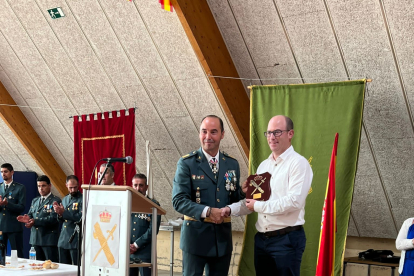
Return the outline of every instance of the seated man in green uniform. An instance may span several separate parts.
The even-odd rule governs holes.
[[[82,217],[82,207],[83,197],[79,190],[79,184],[77,176],[73,175],[69,175],[66,179],[66,186],[69,192],[69,194],[63,198],[62,202],[60,205],[56,202],[53,203],[54,210],[58,215],[58,220],[63,223],[58,243],[59,257],[59,263],[78,265],[78,236],[76,233],[75,237],[71,243],[69,243],[69,239],[74,232],[76,226],[75,222],[79,222]]]
[[[57,215],[54,211],[53,206],[53,202],[61,203],[61,199],[51,193],[51,183],[49,178],[45,175],[40,175],[37,180],[37,185],[40,196],[33,199],[28,213],[23,216],[18,216],[17,218],[20,222],[25,223],[26,228],[31,228],[30,243],[36,250],[36,260],[50,260],[53,262],[59,262],[57,245],[59,234],[58,227],[59,229],[59,223],[57,219]]]
[[[151,251],[152,229],[152,218],[150,214],[131,213],[131,228],[130,251],[130,260],[136,260],[140,259],[144,262],[151,262]],[[143,174],[135,174],[132,180],[132,187],[140,193],[146,197],[147,185],[147,177]],[[147,267],[139,267],[139,274],[142,276],[151,276],[151,269]],[[138,268],[130,268],[130,276],[138,276]],[[161,217],[159,214],[157,217],[157,235],[160,227]],[[160,204],[154,199],[150,199],[159,206]]]
[[[238,161],[226,154],[219,151],[220,142],[224,137],[224,129],[222,120],[214,114],[204,117],[201,123],[199,136],[201,148],[181,158],[178,162],[174,180],[172,201],[174,209],[185,216],[181,232],[180,248],[183,252],[183,275],[203,275],[204,268],[207,276],[216,275],[227,276],[232,254],[232,231],[230,218],[222,219],[220,209],[245,197],[239,186],[240,171]]]
[[[18,257],[23,258],[23,226],[15,219],[25,210],[26,194],[26,189],[24,185],[13,181],[13,177],[14,171],[12,165],[8,163],[1,164],[1,172],[4,182],[0,184],[0,230],[3,234],[3,241],[6,245],[8,240],[10,241],[11,249],[13,250],[17,250]]]

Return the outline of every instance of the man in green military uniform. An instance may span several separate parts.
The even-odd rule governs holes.
[[[151,262],[151,252],[152,230],[152,218],[150,214],[131,213],[131,228],[130,251],[130,260],[141,260],[144,262]],[[132,180],[132,187],[140,193],[146,197],[147,185],[147,177],[143,174],[135,174]],[[139,274],[142,276],[151,276],[151,269],[147,267],[139,267]],[[138,268],[130,268],[130,276],[134,276],[138,275]],[[161,217],[159,214],[157,217],[157,235],[159,230],[161,221]],[[159,206],[159,202],[154,199],[150,199]]]
[[[31,228],[30,243],[36,250],[36,260],[50,260],[53,262],[58,262],[58,252],[57,245],[59,234],[58,227],[59,229],[59,223],[57,219],[57,215],[54,211],[53,206],[53,202],[61,203],[61,199],[51,193],[51,186],[50,179],[45,175],[40,175],[37,180],[37,184],[40,195],[32,200],[32,203],[28,213],[23,216],[17,216],[18,221],[25,223],[26,228]]]
[[[69,239],[74,232],[76,226],[75,222],[79,222],[82,217],[82,204],[83,200],[82,195],[79,190],[79,184],[77,176],[73,175],[69,175],[66,179],[66,186],[70,194],[64,197],[61,204],[54,202],[53,207],[58,216],[58,220],[63,223],[58,243],[59,257],[59,263],[78,265],[78,251],[77,247],[78,243],[78,236],[76,233],[75,237],[71,243],[69,243]]]
[[[183,252],[183,275],[203,275],[204,267],[207,276],[216,275],[228,275],[232,250],[232,241],[231,218],[222,218],[220,209],[245,197],[239,186],[240,169],[237,161],[225,153],[219,151],[220,142],[224,137],[223,121],[215,115],[208,115],[202,121],[199,136],[201,145],[200,149],[182,157],[178,162],[173,185],[173,195],[172,200],[174,208],[177,212],[185,215],[181,233],[180,247]]]
[[[9,239],[12,251],[17,249],[18,257],[23,258],[23,228],[16,218],[25,210],[26,194],[26,189],[24,185],[13,181],[13,177],[14,171],[12,165],[8,163],[1,164],[1,172],[3,181],[0,185],[0,229],[3,233],[3,240],[6,245]]]

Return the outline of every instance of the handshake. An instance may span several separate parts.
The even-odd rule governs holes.
[[[216,224],[220,224],[223,223],[224,219],[230,216],[231,210],[228,206],[226,206],[222,208],[210,208],[210,213],[208,217],[208,218]]]
[[[217,224],[219,224],[223,223],[224,219],[225,218],[229,217],[231,215],[231,211],[230,207],[226,206],[222,208],[210,208],[209,214],[208,218],[213,222]],[[246,199],[245,205],[250,211],[254,211],[254,204],[257,200],[250,199]],[[243,193],[247,194],[248,185],[248,181],[246,180],[242,185],[242,189]]]

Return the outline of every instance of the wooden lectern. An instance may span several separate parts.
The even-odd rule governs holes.
[[[156,204],[144,196],[128,186],[86,185],[82,185],[83,193],[83,218],[84,229],[82,245],[82,275],[92,276],[129,275],[129,267],[152,267],[152,275],[156,276],[156,270],[157,258],[156,254],[157,228],[157,215],[163,215],[167,212]],[[141,213],[152,214],[151,218],[152,228],[152,245],[151,263],[145,263],[130,265],[129,251],[130,239],[130,235],[131,213]]]

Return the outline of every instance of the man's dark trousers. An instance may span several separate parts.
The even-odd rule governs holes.
[[[53,262],[59,262],[59,257],[58,250],[57,246],[40,246],[34,245],[34,249],[36,250],[36,260],[47,261],[45,260],[50,260]]]
[[[3,232],[3,241],[6,245],[9,240],[12,251],[13,250],[17,250],[17,253],[19,258],[23,258],[23,232],[12,232],[6,233],[8,232]]]
[[[258,232],[255,237],[255,248],[254,252],[256,276],[268,275],[271,270],[272,275],[285,276],[299,276],[302,257],[306,243],[305,231],[301,227],[301,229],[284,234],[271,237],[267,237],[262,233]]]
[[[208,257],[195,255],[187,252],[183,250],[183,275],[202,276],[205,267],[205,276],[227,276],[228,274],[232,253],[219,257]]]

